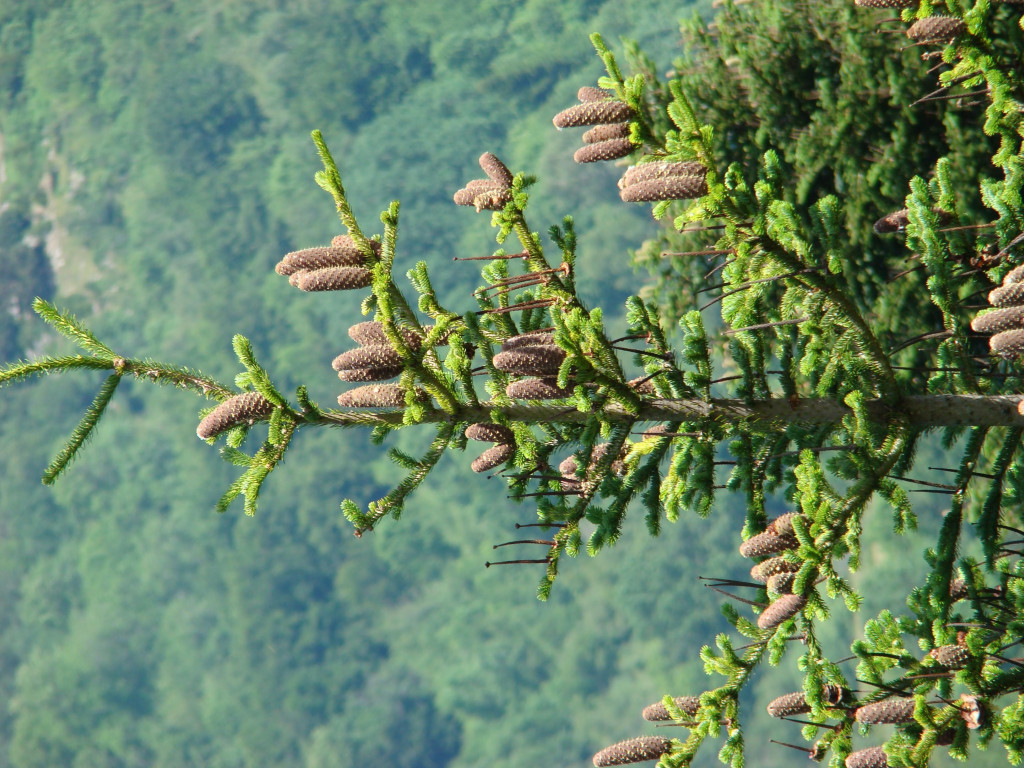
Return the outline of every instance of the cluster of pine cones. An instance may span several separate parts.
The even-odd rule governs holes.
[[[765,584],[770,595],[777,595],[758,618],[758,627],[762,629],[773,629],[797,614],[807,603],[807,597],[792,593],[793,578],[799,566],[785,557],[784,552],[795,550],[798,544],[793,525],[798,517],[806,523],[806,518],[800,513],[787,513],[773,520],[765,531],[755,535],[743,543],[739,550],[741,555],[748,558],[767,558],[754,565],[750,576],[757,581]]]
[[[973,330],[980,333],[993,334],[989,341],[991,351],[1003,357],[1014,358],[1024,354],[1024,264],[1011,270],[1004,278],[1001,285],[988,293],[988,300],[993,309],[984,311],[975,316],[971,324]]]
[[[290,284],[304,291],[330,291],[358,289],[368,287],[372,282],[372,273],[367,267],[376,259],[381,247],[377,241],[369,241],[373,256],[364,253],[349,236],[335,236],[330,246],[305,249],[289,253],[274,267],[277,273],[289,277]]]
[[[559,130],[569,127],[594,126],[583,134],[584,146],[574,153],[575,162],[581,163],[619,159],[629,155],[639,148],[630,138],[629,121],[636,118],[636,113],[630,105],[615,99],[613,92],[584,85],[578,92],[579,103],[559,113],[552,121]],[[707,193],[706,168],[697,162],[654,161],[630,167],[618,183],[621,199],[626,202],[652,202],[664,200],[700,198]]]

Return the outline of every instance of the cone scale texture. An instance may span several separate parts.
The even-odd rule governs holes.
[[[586,131],[582,137],[582,141],[586,144],[592,144],[605,141],[612,139],[624,139],[629,137],[630,132],[629,123],[611,123],[613,124],[600,125]]]
[[[846,768],[888,768],[888,763],[886,754],[881,746],[878,746],[853,752],[847,757],[845,762]]]
[[[767,705],[767,711],[770,716],[776,718],[792,717],[797,715],[809,713],[811,708],[806,699],[805,693],[801,691],[783,695],[776,698]]]
[[[643,182],[677,176],[705,178],[707,170],[701,163],[690,161],[683,162],[653,162],[631,166],[624,174],[617,184],[620,189]]]
[[[579,149],[574,153],[574,162],[581,163],[600,162],[622,158],[632,153],[635,148],[628,138],[614,138],[594,143],[587,144]]]
[[[776,556],[757,564],[752,567],[750,574],[754,580],[765,584],[773,576],[785,573],[794,573],[799,570],[799,565],[790,562],[785,558],[780,556]]]
[[[640,182],[623,187],[620,191],[620,199],[626,202],[651,202],[676,199],[692,199],[704,196],[708,191],[706,182],[703,177],[693,176],[672,176],[663,178]]]
[[[471,468],[473,472],[480,473],[488,471],[508,461],[514,455],[514,446],[507,444],[499,444],[487,450],[471,463]]]
[[[658,701],[648,706],[643,709],[641,715],[644,720],[655,722],[673,721],[674,719],[670,714],[662,701]],[[685,714],[692,717],[695,716],[699,707],[699,698],[692,696],[674,697],[674,704]]]
[[[779,536],[770,531],[766,531],[750,538],[739,547],[739,551],[742,556],[750,558],[771,556],[793,548],[797,545],[796,538],[789,536]]]
[[[302,272],[297,282],[297,287],[304,291],[311,292],[349,290],[364,288],[372,285],[372,271],[359,267],[330,267],[316,270]]]
[[[649,736],[629,739],[608,747],[595,754],[593,758],[593,763],[596,768],[629,764],[658,759],[671,750],[671,741],[665,738]]]
[[[501,425],[490,423],[476,423],[468,426],[465,431],[465,436],[469,439],[485,442],[502,443],[511,444],[514,440],[512,431],[507,427]]]
[[[526,376],[552,376],[556,374],[565,358],[565,352],[558,347],[551,345],[541,346],[524,346],[501,352],[494,356],[493,363],[497,369],[509,373]]]
[[[911,40],[921,43],[928,43],[949,42],[966,32],[966,25],[962,19],[946,16],[933,16],[917,20],[907,31],[907,35]]]
[[[757,624],[759,628],[765,630],[774,628],[796,615],[806,605],[807,599],[801,595],[787,594],[779,597],[770,604],[761,614],[758,618]]]
[[[255,392],[247,392],[232,397],[219,404],[212,412],[202,419],[197,428],[197,436],[205,440],[241,424],[251,424],[258,420],[265,419],[274,410],[274,405],[260,394]]]
[[[900,697],[885,700],[865,705],[856,709],[855,716],[857,722],[873,725],[878,724],[893,724],[908,723],[913,721],[915,702],[914,698]]]
[[[389,345],[379,344],[360,347],[350,350],[336,357],[332,362],[332,368],[336,371],[365,368],[380,368],[385,367],[392,368],[396,367],[401,368],[402,360],[398,353]]]
[[[534,400],[546,400],[567,398],[573,394],[571,390],[562,389],[557,386],[555,379],[551,378],[546,379],[538,378],[527,378],[510,383],[506,388],[506,394],[513,399]]]
[[[968,650],[962,646],[958,645],[945,645],[933,649],[928,655],[938,663],[938,664],[949,669],[960,669],[966,666],[970,659],[970,654]]]
[[[338,396],[338,404],[343,407],[355,407],[390,408],[405,407],[405,392],[398,384],[375,384],[354,388]],[[423,392],[418,392],[419,399],[423,399]]]
[[[569,108],[557,114],[553,119],[554,125],[560,129],[564,128],[624,122],[633,118],[635,114],[631,107],[626,103],[617,101],[593,101],[583,103]]]

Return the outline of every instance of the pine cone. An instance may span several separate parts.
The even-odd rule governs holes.
[[[766,583],[766,588],[768,592],[777,594],[779,595],[792,593],[792,587],[795,577],[795,573],[778,573],[769,577]]]
[[[750,573],[751,577],[756,581],[766,584],[771,577],[783,573],[795,573],[801,567],[797,564],[789,562],[786,558],[780,556],[778,557],[773,557],[753,566]]]
[[[929,652],[929,656],[933,659],[940,665],[949,669],[960,669],[966,666],[970,659],[970,654],[967,648],[960,645],[953,644],[938,647]]]
[[[1024,306],[1011,306],[1004,308],[985,311],[975,316],[971,323],[972,329],[980,333],[994,333],[1024,327]]]
[[[806,518],[802,513],[790,512],[779,516],[769,523],[767,530],[772,532],[781,537],[795,537],[793,522],[798,516],[806,522]]]
[[[313,270],[331,267],[349,267],[364,266],[370,259],[358,249],[349,236],[336,236],[329,247],[316,247],[290,252],[276,265],[275,270],[278,274],[289,276],[300,270]],[[379,254],[381,247],[380,242],[370,241],[375,254]]]
[[[513,181],[513,175],[505,165],[492,153],[486,152],[479,159],[479,163],[481,167],[487,175],[489,179],[497,183],[504,188],[511,188]]]
[[[878,8],[904,8],[911,7],[917,4],[917,0],[854,0],[856,6]]]
[[[946,16],[932,16],[916,21],[907,31],[907,37],[918,43],[947,43],[964,34],[968,30],[962,19]]]
[[[600,162],[622,158],[632,153],[636,148],[628,138],[615,138],[584,145],[574,153],[574,162],[581,163]]]
[[[479,473],[488,471],[506,462],[511,459],[515,451],[514,446],[507,444],[499,444],[487,450],[471,463],[471,467],[472,471]]]
[[[967,597],[969,593],[966,581],[963,579],[953,579],[950,583],[950,594],[951,602],[956,602]]]
[[[741,544],[739,550],[741,556],[750,558],[770,556],[793,548],[798,544],[793,536],[779,536],[770,531],[765,531],[752,537]]]
[[[701,163],[692,161],[678,162],[659,161],[640,164],[632,166],[627,170],[617,184],[620,190],[626,187],[643,182],[677,176],[705,178],[707,170]]]
[[[384,381],[399,376],[402,372],[402,366],[379,366],[377,367],[345,369],[338,371],[338,378],[343,381],[351,383]]]
[[[853,752],[847,757],[845,762],[846,768],[888,768],[888,763],[886,754],[881,746],[874,747]]]
[[[671,721],[674,719],[670,714],[662,701],[658,701],[644,708],[641,714],[643,719],[653,722]],[[695,716],[700,705],[699,698],[692,696],[686,696],[682,697],[676,697],[673,699],[676,706],[684,713],[692,717]]]
[[[605,748],[594,755],[593,763],[596,768],[636,763],[659,758],[671,750],[671,740],[662,737],[646,736],[626,740]]]
[[[332,368],[337,371],[365,368],[401,368],[402,361],[397,351],[387,344],[362,346],[352,349],[336,357],[332,362]]]
[[[989,341],[991,351],[1003,357],[1008,358],[1018,357],[1024,353],[1024,330],[1020,329],[1015,329],[996,334]]]
[[[1024,304],[1024,283],[1015,283],[1005,284],[992,290],[988,295],[988,300],[991,305],[995,307],[1009,307]]]
[[[490,423],[476,423],[468,426],[464,433],[467,438],[477,441],[506,444],[510,444],[514,442],[514,437],[512,431],[507,427],[501,425]]]
[[[861,706],[855,712],[855,718],[858,722],[871,725],[884,724],[896,724],[913,722],[914,718],[915,699],[911,697],[899,697],[885,700]]]
[[[198,437],[205,440],[213,437],[229,429],[242,424],[250,424],[268,417],[274,408],[273,404],[260,394],[256,392],[246,392],[232,397],[222,402],[200,422],[196,430]]]
[[[358,289],[367,287],[372,284],[372,272],[368,269],[357,267],[333,267],[303,272],[298,281],[298,287],[304,291],[333,291]]]
[[[807,701],[803,691],[800,691],[780,696],[771,701],[767,706],[767,711],[770,716],[776,718],[792,717],[796,715],[805,714],[811,712],[811,707]]]
[[[614,97],[614,91],[599,88],[591,86],[583,86],[578,90],[577,97],[578,101],[583,102],[603,101],[603,100]]]
[[[352,340],[363,346],[390,346],[390,342],[384,332],[382,323],[377,321],[365,321],[348,328],[348,334]],[[410,328],[399,327],[398,330],[406,344],[412,349],[418,349],[423,340],[417,331]],[[423,332],[428,334],[432,326],[423,326]]]
[[[454,202],[458,205],[473,206],[477,197],[497,198],[509,194],[507,188],[489,178],[470,180],[465,187],[457,191],[454,196]]]
[[[806,604],[807,598],[801,595],[785,594],[773,601],[761,614],[758,618],[757,625],[762,630],[773,629],[794,616],[801,611]]]
[[[553,378],[544,379],[538,378],[527,378],[512,382],[506,388],[506,395],[514,399],[533,400],[545,400],[560,399],[572,396],[572,390],[559,388]]]
[[[1004,286],[1006,285],[1024,282],[1024,265],[1021,265],[1014,268],[1008,273],[1004,277],[1002,282]]]
[[[635,117],[634,111],[628,104],[618,101],[590,101],[573,106],[561,112],[553,118],[554,125],[559,129],[570,127],[574,127],[625,122]]]
[[[337,399],[340,406],[344,407],[373,408],[396,408],[405,406],[405,392],[398,384],[374,384],[355,388],[339,395]],[[424,400],[426,396],[423,391],[417,389],[417,399]]]
[[[484,192],[473,197],[472,204],[478,213],[484,210],[489,210],[493,211],[502,210],[505,206],[512,198],[511,192],[506,189],[499,189],[499,190]]]
[[[651,202],[676,199],[692,199],[701,197],[707,194],[707,185],[703,177],[695,176],[672,176],[638,183],[623,187],[620,191],[620,199],[626,202]]]
[[[498,370],[524,376],[553,376],[557,373],[566,356],[565,351],[554,345],[545,345],[541,346],[524,346],[501,352],[494,356],[493,363]]]
[[[554,344],[554,335],[549,331],[534,331],[521,334],[507,338],[502,344],[502,350],[506,351],[526,346],[549,346]]]
[[[628,138],[630,134],[629,123],[614,123],[610,124],[600,125],[586,131],[582,137],[582,141],[586,144],[592,144],[612,139],[621,139]]]

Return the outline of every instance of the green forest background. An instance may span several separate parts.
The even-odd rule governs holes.
[[[263,493],[260,517],[210,511],[234,472],[194,436],[200,402],[190,395],[125,382],[85,456],[53,490],[38,479],[100,383],[87,377],[11,387],[0,403],[0,767],[355,766],[420,767],[584,765],[602,745],[651,731],[638,711],[661,696],[699,692],[706,687],[697,650],[726,628],[715,596],[697,575],[743,577],[747,567],[736,552],[744,512],[722,498],[710,520],[684,519],[653,540],[637,520],[601,558],[567,564],[548,604],[534,598],[539,571],[483,567],[533,514],[504,500],[504,486],[469,472],[470,455],[446,458],[398,522],[356,541],[337,507],[342,498],[369,499],[389,486],[393,468],[362,432],[305,434]],[[37,294],[75,312],[117,351],[186,364],[228,381],[237,371],[229,337],[243,332],[286,392],[306,382],[314,399],[330,404],[340,388],[328,361],[351,345],[344,330],[362,317],[347,294],[300,295],[271,269],[284,252],[325,242],[340,231],[331,200],[311,182],[318,163],[309,130],[324,130],[365,231],[391,199],[402,200],[398,265],[426,260],[447,303],[468,308],[477,269],[450,259],[492,252],[489,218],[451,204],[452,192],[479,173],[475,159],[485,150],[540,178],[529,219],[540,232],[570,212],[580,234],[581,293],[621,322],[622,300],[646,280],[630,266],[629,251],[657,231],[646,207],[622,205],[615,194],[616,169],[573,164],[578,136],[554,131],[549,119],[602,73],[586,35],[634,38],[667,69],[676,50],[678,20],[711,5],[648,0],[418,2],[231,0],[3,0],[0,11],[0,362],[63,348],[30,313]],[[930,497],[919,510],[923,538],[892,543],[887,514],[868,520],[863,571],[854,580],[869,598],[860,616],[844,614],[828,628],[833,649],[848,645],[858,626],[915,575],[921,543],[935,530],[942,504]],[[753,765],[781,765],[801,756],[763,744],[769,736],[799,742],[798,728],[764,723],[763,702],[798,685],[795,669],[762,671],[749,710]]]

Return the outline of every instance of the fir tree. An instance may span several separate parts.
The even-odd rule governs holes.
[[[35,310],[84,353],[19,362],[0,371],[0,382],[88,367],[108,374],[65,447],[43,475],[48,484],[64,471],[90,437],[124,376],[174,384],[218,402],[204,413],[197,434],[211,443],[226,433],[222,457],[244,469],[217,505],[222,512],[240,495],[253,515],[261,488],[301,429],[324,426],[367,427],[377,443],[403,427],[434,431],[424,456],[390,451],[405,476],[388,494],[365,505],[346,499],[341,507],[358,536],[401,514],[410,495],[447,451],[465,451],[468,439],[491,444],[470,466],[477,472],[501,471],[514,498],[535,502],[547,555],[526,561],[546,566],[538,594],[548,596],[564,555],[595,554],[618,539],[628,511],[642,509],[651,535],[684,513],[710,514],[718,497],[738,494],[748,509],[738,555],[752,559],[755,622],[727,604],[724,611],[745,645],[724,634],[700,652],[712,685],[704,692],[673,692],[644,715],[688,726],[687,738],[638,737],[597,752],[596,766],[659,759],[664,766],[687,766],[707,739],[720,740],[719,758],[735,768],[745,764],[739,695],[760,663],[783,663],[791,637],[802,638],[803,692],[783,694],[768,708],[773,717],[803,716],[810,757],[838,766],[923,766],[937,749],[961,758],[997,737],[1015,763],[1024,749],[1023,667],[1012,651],[1021,641],[1020,511],[1024,489],[1022,370],[1024,320],[1022,108],[1022,9],[1018,2],[900,0],[804,3],[756,1],[725,5],[713,23],[687,27],[687,52],[663,83],[654,64],[630,45],[627,72],[598,35],[592,41],[608,72],[554,119],[557,128],[585,128],[578,163],[630,159],[618,186],[623,202],[648,204],[667,227],[638,253],[657,275],[657,289],[628,299],[628,335],[609,339],[599,309],[586,307],[575,289],[576,232],[568,217],[541,236],[526,218],[532,179],[487,152],[479,159],[483,175],[454,193],[454,203],[490,213],[500,250],[465,257],[485,264],[472,310],[442,306],[423,261],[406,272],[418,299],[411,304],[397,283],[399,203],[381,213],[381,233],[365,231],[352,212],[339,169],[319,132],[312,134],[323,164],[315,180],[332,198],[345,231],[329,245],[287,254],[276,270],[302,291],[348,291],[374,319],[349,330],[355,346],[333,361],[342,381],[361,384],[339,395],[340,409],[320,407],[301,386],[291,400],[278,389],[244,336],[233,340],[242,369],[231,386],[185,368],[116,353],[70,315],[40,300]],[[861,603],[842,572],[858,567],[862,515],[876,495],[890,505],[897,534],[916,525],[906,483],[920,442],[936,430],[960,459],[945,485],[951,503],[923,577],[900,615],[887,611],[867,621],[853,648],[855,673],[824,653],[815,630],[832,612]],[[853,750],[854,724],[897,726],[884,745]],[[241,449],[257,423],[266,435],[251,454]],[[792,511],[769,521],[771,498],[783,499]],[[961,556],[968,540],[980,543],[981,557]],[[630,357],[644,372],[638,379],[626,373]]]

